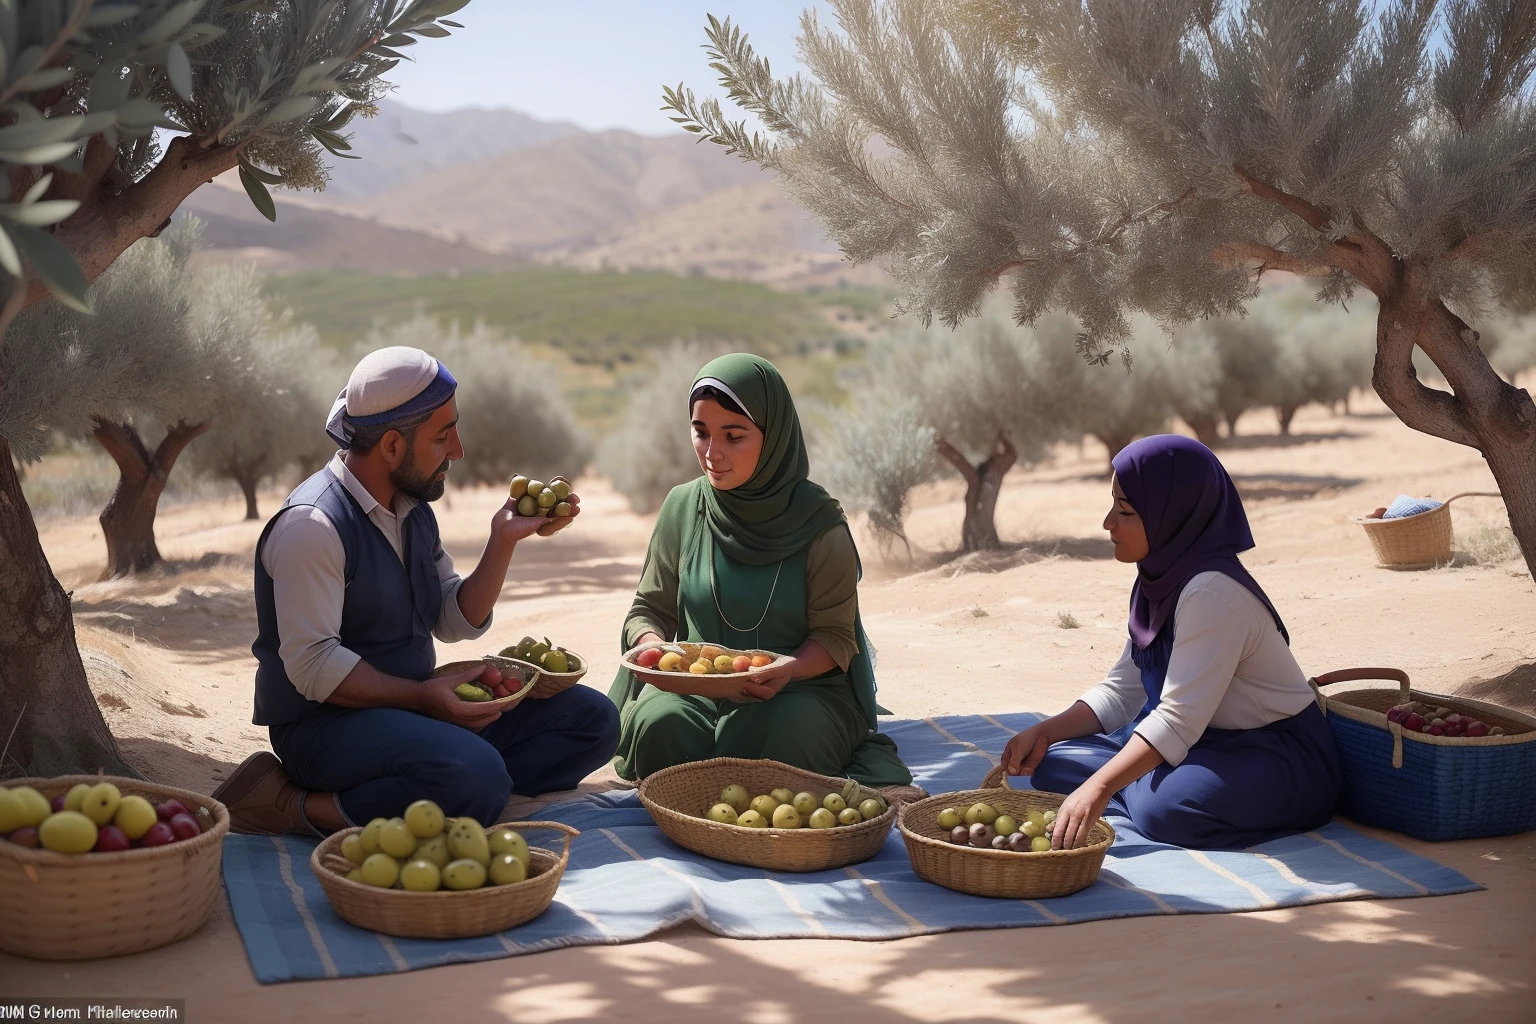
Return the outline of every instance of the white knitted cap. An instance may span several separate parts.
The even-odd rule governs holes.
[[[381,348],[366,355],[352,371],[345,392],[346,413],[355,419],[386,413],[403,406],[427,388],[438,375],[439,361],[420,349],[403,346]]]

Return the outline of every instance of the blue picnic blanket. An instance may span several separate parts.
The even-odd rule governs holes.
[[[233,914],[259,982],[368,975],[518,955],[567,946],[632,942],[692,919],[715,934],[733,937],[890,939],[952,930],[1051,925],[1129,916],[1249,911],[1349,899],[1440,895],[1482,888],[1459,872],[1333,821],[1322,829],[1239,852],[1202,852],[1161,845],[1136,834],[1123,819],[1111,819],[1119,834],[1097,883],[1068,897],[1035,901],[988,899],[954,892],[918,879],[895,829],[876,858],[848,868],[810,874],[776,873],[714,861],[677,847],[655,826],[633,791],[614,791],[550,806],[537,815],[582,829],[555,902],[542,917],[498,935],[460,940],[417,940],[386,937],[349,925],[335,915],[307,863],[315,841],[299,837],[228,836],[222,866]],[[1009,737],[1039,716],[1018,714],[886,721],[881,729],[896,741],[919,784],[933,794],[977,787]]]

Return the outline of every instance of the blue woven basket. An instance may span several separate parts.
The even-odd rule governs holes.
[[[1536,828],[1536,719],[1500,706],[1465,698],[1444,696],[1411,689],[1407,675],[1393,668],[1346,669],[1311,680],[1338,746],[1343,772],[1343,793],[1338,812],[1357,821],[1431,841],[1508,835]],[[1434,736],[1408,732],[1385,718],[1387,709],[1410,700],[1422,700],[1505,728],[1507,735],[1470,738]],[[1391,678],[1399,683],[1399,690],[1363,689],[1325,695],[1320,688],[1337,682]]]

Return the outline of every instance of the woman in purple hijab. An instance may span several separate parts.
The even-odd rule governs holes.
[[[1236,557],[1255,545],[1238,492],[1216,456],[1201,443],[1179,435],[1157,435],[1134,442],[1113,458],[1112,507],[1104,522],[1119,561],[1137,563],[1124,653],[1105,679],[1062,713],[1022,731],[1009,742],[1002,759],[1011,774],[1031,776],[1033,789],[1070,794],[1058,813],[1052,839],[1055,849],[1081,845],[1093,821],[1107,811],[1129,819],[1134,830],[1160,843],[1203,849],[1244,847],[1326,824],[1338,798],[1341,774],[1332,735],[1289,648],[1289,635],[1268,596]]]

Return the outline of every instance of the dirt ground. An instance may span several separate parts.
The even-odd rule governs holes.
[[[1390,837],[1487,885],[1486,891],[1440,898],[1331,904],[1259,913],[1134,919],[1056,927],[958,933],[888,942],[724,940],[689,925],[636,945],[573,949],[397,976],[264,986],[254,982],[226,904],[194,939],[142,955],[87,964],[44,964],[0,956],[0,993],[185,996],[192,1020],[419,1020],[456,1019],[794,1022],[860,1018],[899,1021],[1119,1021],[1177,1019],[1530,1020],[1536,980],[1536,832],[1521,836],[1433,845]],[[1536,659],[1536,586],[1519,560],[1404,573],[1376,569],[1361,528],[1350,520],[1396,497],[1496,489],[1476,452],[1409,431],[1369,399],[1349,417],[1304,409],[1287,439],[1268,413],[1250,415],[1222,456],[1243,491],[1259,546],[1245,558],[1287,620],[1302,667],[1313,673],[1354,665],[1397,665],[1428,690],[1468,689],[1530,709],[1536,702],[1532,673],[1505,674]],[[1100,677],[1122,646],[1130,569],[1114,562],[1099,525],[1108,501],[1102,448],[1063,448],[1049,464],[1009,476],[998,511],[1006,551],[954,560],[943,553],[959,537],[959,483],[926,487],[910,520],[911,558],[863,537],[867,571],[860,598],[877,651],[882,703],[900,716],[1061,709]],[[98,583],[103,547],[94,518],[55,520],[44,526],[44,547],[73,598],[94,689],[129,759],[154,779],[207,792],[266,737],[249,723],[254,625],[249,564],[261,524],[240,522],[243,506],[230,502],[183,506],[161,515],[158,534],[172,571],[133,581]],[[616,636],[651,527],[600,481],[583,481],[584,519],[561,537],[519,549],[489,636],[439,652],[441,661],[472,657],[536,632],[591,656],[591,684],[605,688],[618,659]],[[496,493],[454,490],[438,508],[445,541],[465,572],[478,556]],[[1457,537],[1473,549],[1503,519],[1497,500],[1472,498],[1454,504]]]

